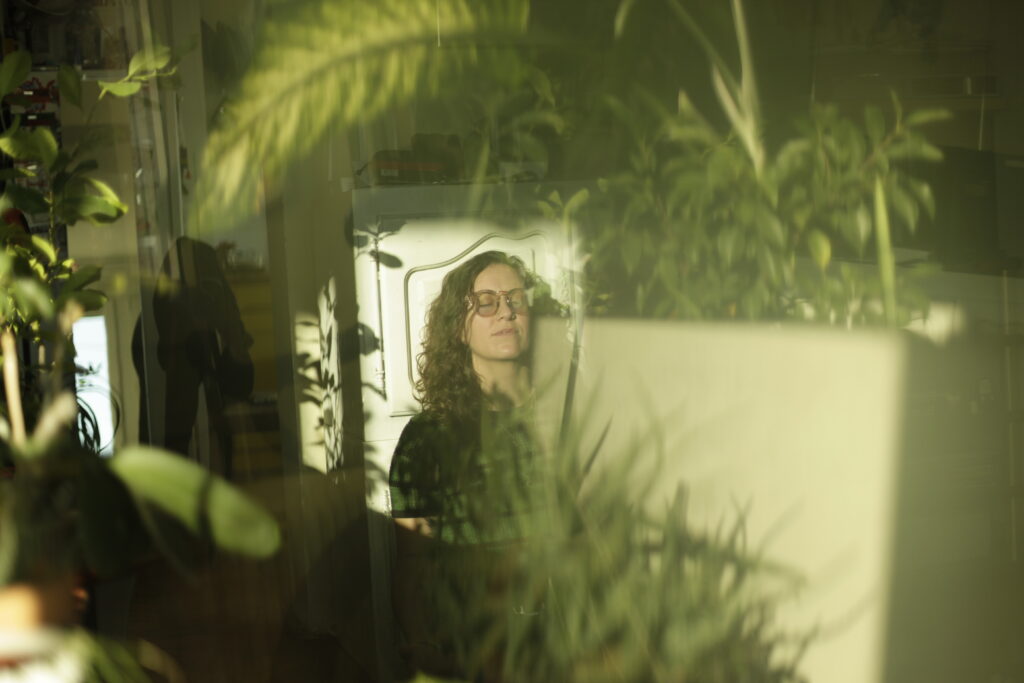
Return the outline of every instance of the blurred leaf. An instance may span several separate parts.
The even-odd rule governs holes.
[[[941,150],[918,136],[908,133],[903,139],[899,140],[889,147],[887,156],[891,159],[897,160],[902,159],[932,161],[940,161],[944,158]]]
[[[48,167],[52,164],[58,153],[57,143],[51,130],[46,125],[30,129],[24,128],[12,128],[0,136],[0,150],[17,160],[36,160],[41,161]]]
[[[26,318],[38,316],[49,317],[53,315],[53,302],[47,290],[37,281],[25,278],[18,278],[9,284],[10,291],[14,298],[19,309]]]
[[[127,212],[127,207],[120,199],[110,186],[104,182],[95,178],[89,177],[85,179],[88,184],[98,191],[99,196],[117,208],[121,214]]]
[[[70,225],[82,219],[87,220],[95,224],[111,222],[121,217],[128,207],[119,202],[115,203],[105,198],[82,192],[66,196],[59,206],[59,210],[65,222]]]
[[[59,300],[62,304],[67,301],[74,301],[81,305],[85,311],[89,312],[99,310],[104,306],[107,300],[107,296],[98,290],[88,289],[79,289],[68,293],[65,297],[63,294]]]
[[[97,82],[101,88],[101,94],[105,92],[109,92],[113,95],[120,97],[126,97],[136,94],[142,87],[141,83],[137,81],[105,81],[101,80]]]
[[[906,182],[910,189],[929,217],[934,219],[935,213],[935,200],[930,185],[924,181],[908,178]]]
[[[62,293],[78,290],[99,280],[102,274],[102,269],[94,265],[85,265],[80,267],[68,277],[63,286]]]
[[[132,77],[137,75],[142,72],[158,71],[166,66],[170,62],[171,56],[170,48],[162,45],[157,45],[140,51],[133,55],[129,63],[128,70],[128,77]]]
[[[902,105],[896,92],[894,89],[890,89],[890,98],[893,106],[896,125],[894,127],[898,128],[903,124],[902,118],[903,114]]]
[[[779,284],[782,278],[782,273],[777,255],[773,250],[761,247],[757,253],[757,259],[760,266],[760,270],[762,277],[766,278],[766,281],[771,284]]]
[[[5,95],[17,89],[25,80],[31,68],[31,56],[29,52],[21,50],[6,55],[0,67],[0,95]]]
[[[831,243],[828,237],[823,233],[815,228],[808,232],[806,237],[808,248],[813,259],[820,270],[824,271],[827,267],[831,259]]]
[[[864,114],[866,127],[870,141],[873,145],[877,145],[881,142],[885,135],[885,122],[884,117],[880,109],[876,106],[872,105],[868,105],[865,109]]]
[[[905,119],[905,125],[909,127],[914,126],[918,126],[937,121],[949,120],[952,116],[951,111],[944,109],[924,109],[912,112],[907,115]]]
[[[879,272],[883,296],[883,303],[886,322],[890,325],[896,325],[895,261],[891,243],[891,236],[885,191],[881,177],[876,176],[874,184],[874,198],[876,241]]]
[[[733,264],[736,253],[736,244],[739,230],[733,226],[725,226],[719,233],[716,240],[719,253],[725,266],[729,267]]]
[[[81,75],[74,66],[67,64],[62,64],[58,71],[58,86],[62,103],[66,102],[80,109],[82,105],[81,82]]]
[[[563,212],[564,217],[568,219],[575,215],[587,202],[591,196],[588,189],[584,188],[574,193],[566,203]]]
[[[620,38],[624,30],[630,12],[637,0],[621,0],[617,9],[614,21],[614,34],[615,38]]]
[[[410,99],[428,97],[475,69],[505,82],[510,74],[528,74],[525,69],[513,68],[520,58],[506,47],[519,41],[526,25],[528,3],[524,0],[409,2],[405,0],[378,0],[373,3],[320,1],[277,6],[251,66],[223,117],[224,125],[212,132],[205,149],[193,221],[224,228],[256,210],[263,175],[279,178],[288,165],[318,146],[328,132],[367,122]]]
[[[770,243],[776,246],[781,247],[785,245],[786,233],[785,229],[776,215],[770,211],[762,210],[757,217],[761,235]]]
[[[782,147],[776,157],[775,169],[780,181],[785,179],[799,168],[807,154],[811,149],[811,142],[803,137],[786,142]]]
[[[913,232],[917,224],[918,212],[918,206],[914,199],[904,190],[895,183],[889,183],[887,189],[891,205],[899,216],[909,229]]]
[[[24,187],[13,182],[9,182],[5,188],[5,194],[10,198],[12,205],[27,214],[48,213],[50,206],[46,199],[41,193],[34,189]]]
[[[280,544],[280,532],[276,521],[260,506],[232,485],[179,455],[144,446],[134,446],[123,450],[110,460],[110,467],[137,499],[149,502],[179,520],[195,534],[207,525],[216,545],[223,549],[254,557],[268,557],[276,552]]]
[[[81,654],[87,670],[81,680],[85,683],[150,683],[151,679],[143,669],[137,656],[120,642],[95,635],[82,628],[75,628],[68,633],[67,642],[62,648]],[[182,677],[172,675],[165,678],[161,675],[161,680],[180,681]]]
[[[871,235],[872,229],[872,221],[870,212],[865,204],[861,202],[858,206],[856,213],[856,224],[858,228],[859,244],[859,250],[863,249]]]
[[[38,235],[32,235],[31,240],[36,249],[44,255],[49,263],[52,264],[57,261],[57,255],[55,247],[47,240]]]

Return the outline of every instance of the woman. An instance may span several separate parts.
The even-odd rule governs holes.
[[[392,514],[397,524],[397,557],[394,592],[397,618],[404,637],[404,652],[415,667],[439,675],[465,673],[466,668],[493,669],[494,662],[467,662],[462,617],[452,599],[459,590],[466,591],[465,577],[476,577],[475,588],[491,595],[499,589],[509,565],[509,542],[518,537],[518,492],[528,486],[533,453],[517,411],[529,398],[530,290],[536,282],[519,258],[495,251],[480,253],[448,273],[428,313],[423,351],[418,357],[420,379],[416,385],[423,411],[409,421],[395,450],[390,473]],[[471,629],[487,628],[476,623]]]

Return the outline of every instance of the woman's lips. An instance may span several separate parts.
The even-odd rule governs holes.
[[[514,328],[508,328],[494,332],[492,336],[501,336],[514,335],[516,331]]]

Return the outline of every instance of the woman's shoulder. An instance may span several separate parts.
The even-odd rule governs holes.
[[[425,435],[438,436],[449,436],[460,437],[465,436],[467,432],[473,431],[468,421],[428,410],[419,413],[410,418],[402,432],[402,438]]]

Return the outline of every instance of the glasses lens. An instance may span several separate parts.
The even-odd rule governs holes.
[[[488,317],[496,313],[498,306],[498,299],[497,294],[486,292],[476,294],[477,307],[476,308],[476,313],[481,316]]]
[[[517,312],[524,311],[528,308],[528,299],[525,291],[521,289],[516,289],[508,293],[507,298],[508,305],[512,310]]]

